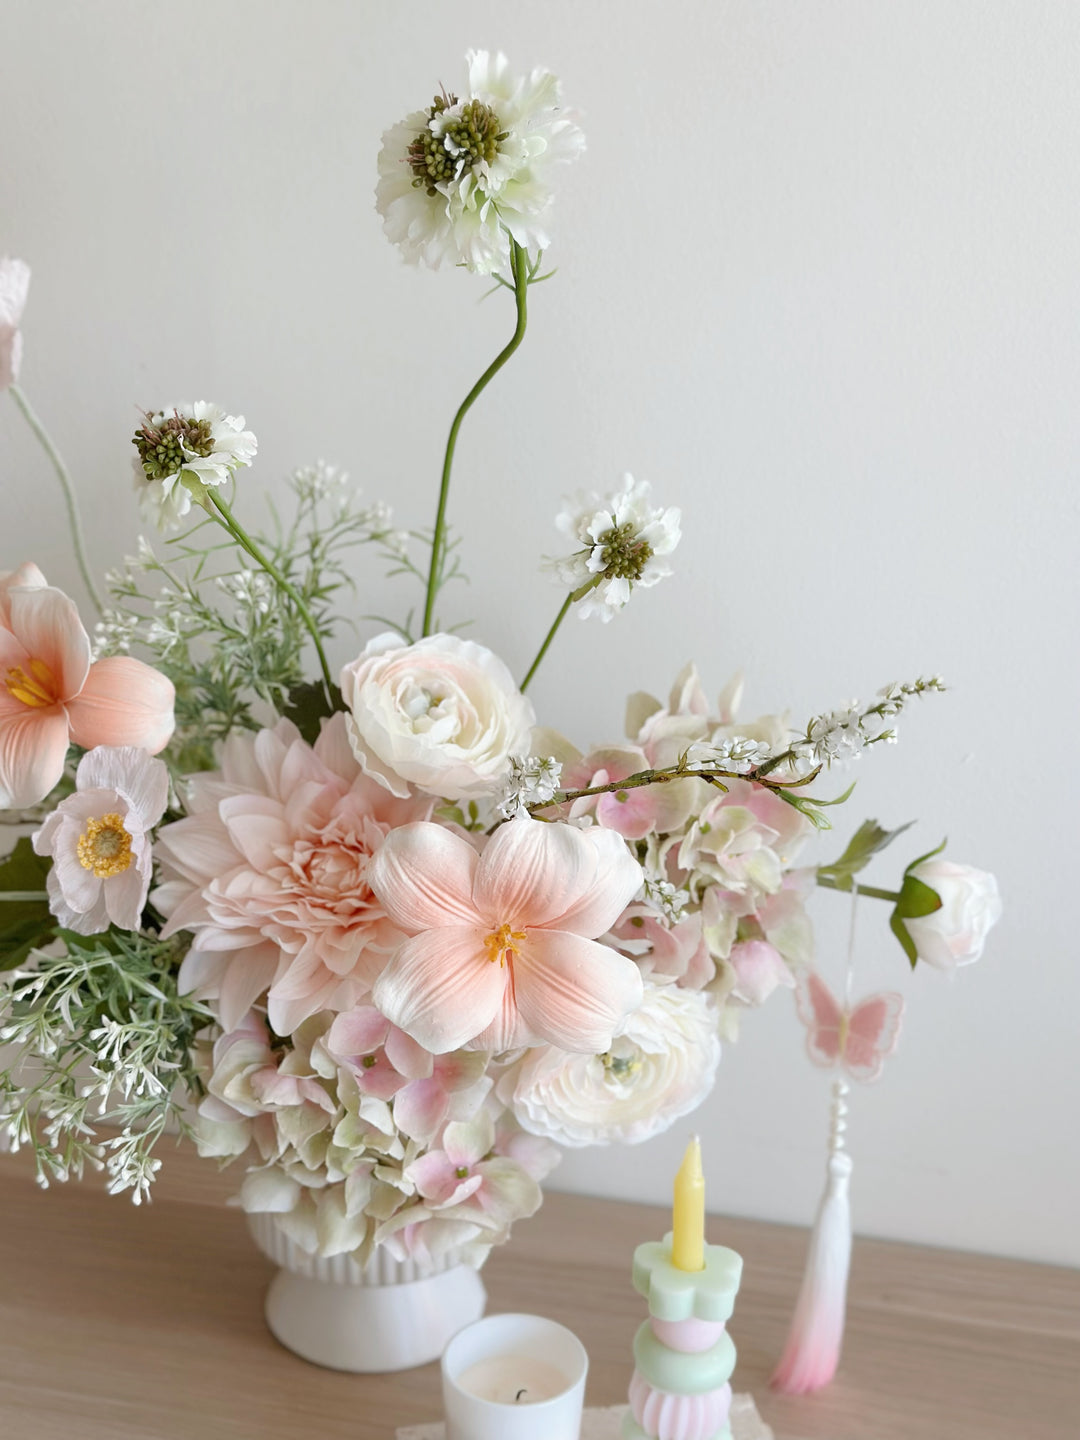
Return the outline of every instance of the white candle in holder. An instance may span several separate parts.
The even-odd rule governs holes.
[[[466,1328],[449,1342],[442,1361],[446,1440],[579,1440],[588,1360],[582,1343],[567,1328],[540,1317],[524,1315],[493,1315]]]

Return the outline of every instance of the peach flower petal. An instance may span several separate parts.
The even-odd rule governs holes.
[[[543,1039],[567,1051],[598,1054],[606,1051],[626,1016],[642,1003],[643,983],[640,969],[633,961],[603,945],[571,933],[552,930],[532,930],[514,958],[517,1005],[525,1022]]]
[[[155,754],[165,747],[173,733],[175,692],[172,684],[164,675],[133,657],[117,656],[97,661],[92,665],[80,691],[68,705],[72,741],[89,750],[99,745],[135,746]]]
[[[44,663],[52,672],[55,682],[55,699],[65,701],[77,695],[85,683],[90,667],[90,642],[74,602],[59,590],[49,586],[22,589],[14,587],[9,591],[10,629],[25,648],[30,658]]]
[[[391,831],[373,861],[368,879],[391,921],[409,934],[444,925],[484,925],[485,921],[470,899],[479,858],[470,844],[460,836],[431,822],[416,822]]]
[[[68,749],[68,717],[62,705],[40,710],[22,706],[22,715],[5,714],[0,720],[0,809],[23,809],[37,804],[51,792],[62,776]]]
[[[426,931],[402,944],[374,986],[372,1000],[391,1022],[411,1035],[414,1040],[437,1056],[460,1048],[491,1022],[498,1011],[508,979],[506,968],[487,959],[482,936],[475,927],[452,925]]]

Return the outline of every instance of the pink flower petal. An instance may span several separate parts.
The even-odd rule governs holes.
[[[478,908],[486,918],[497,923],[510,922],[514,927],[547,925],[583,900],[595,881],[597,856],[580,831],[561,824],[549,824],[522,817],[502,826],[489,841],[477,868],[473,894]]]
[[[81,746],[90,750],[98,745],[135,746],[156,754],[168,743],[174,728],[174,686],[164,675],[132,657],[117,656],[99,660],[91,666],[84,685],[69,705],[72,739]]]
[[[369,883],[392,921],[409,934],[441,926],[484,925],[471,899],[478,857],[469,843],[443,826],[419,821],[392,831],[376,854],[369,872]]]
[[[449,1110],[449,1098],[446,1090],[438,1078],[434,1076],[426,1079],[415,1080],[399,1091],[394,1100],[394,1117],[396,1125],[407,1136],[425,1144],[430,1143]]]
[[[187,880],[199,886],[216,877],[223,878],[240,863],[241,857],[216,817],[208,813],[183,818],[170,824],[159,833],[156,852]]]
[[[424,1079],[432,1075],[434,1064],[432,1054],[403,1031],[396,1028],[391,1028],[386,1040],[385,1049],[387,1057],[398,1073],[410,1080]]]
[[[542,1039],[570,1052],[601,1053],[609,1049],[613,1036],[643,999],[643,981],[637,964],[609,948],[575,934],[550,930],[532,930],[513,960],[518,1007],[524,1019]]]
[[[53,587],[12,588],[9,592],[11,630],[23,645],[31,659],[43,662],[53,674],[57,701],[66,701],[78,694],[86,680],[90,665],[90,642],[76,606],[64,593]]]
[[[326,1046],[334,1056],[353,1059],[369,1055],[384,1045],[391,1028],[389,1021],[373,1006],[365,1006],[337,1015],[326,1036]]]
[[[497,1054],[540,1043],[540,1038],[525,1021],[517,1005],[515,976],[512,964],[508,969],[508,982],[505,987],[501,1003],[492,1021],[469,1042],[469,1049]]]
[[[482,936],[474,926],[448,926],[428,931],[409,940],[399,948],[375,984],[372,997],[379,1009],[397,1026],[435,1055],[459,1049],[491,1021],[499,1006],[507,979],[507,969],[487,959]]]
[[[576,933],[590,939],[605,934],[616,922],[628,903],[636,895],[642,884],[642,871],[621,837],[612,831],[594,827],[585,831],[572,831],[594,852],[596,869],[592,885],[576,902],[547,922],[549,928]],[[552,829],[565,827],[547,826]]]
[[[36,805],[52,791],[62,776],[69,743],[68,713],[60,706],[38,709],[23,706],[21,715],[3,714],[0,718],[0,809],[21,809]]]
[[[221,801],[218,811],[231,841],[253,869],[265,872],[277,863],[276,849],[291,848],[291,831],[283,816],[281,803],[264,795],[235,796]]]

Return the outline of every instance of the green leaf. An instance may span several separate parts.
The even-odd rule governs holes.
[[[24,962],[32,950],[47,943],[55,934],[57,923],[45,900],[4,900],[3,892],[44,892],[51,863],[48,858],[36,855],[29,837],[21,837],[8,857],[0,865],[0,971],[15,968]]]
[[[326,689],[322,682],[306,682],[290,688],[287,704],[284,709],[284,716],[296,724],[304,739],[310,744],[314,744],[320,733],[322,720],[345,708],[342,694],[338,686],[331,686],[329,704]]]
[[[910,874],[906,874],[900,891],[900,895],[894,912],[903,918],[918,918],[932,913],[941,908],[942,903],[939,895],[929,885]]]
[[[840,857],[832,863],[819,867],[819,873],[835,882],[838,888],[850,891],[854,875],[864,868],[873,856],[885,848],[898,836],[910,827],[912,821],[892,831],[884,830],[876,820],[866,820],[855,833]]]
[[[894,910],[889,921],[890,928],[899,941],[907,956],[912,969],[916,968],[918,957],[916,947],[899,914]]]

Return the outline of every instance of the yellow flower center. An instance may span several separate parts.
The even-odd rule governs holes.
[[[88,819],[84,830],[77,843],[77,856],[84,869],[92,871],[97,878],[107,879],[125,872],[133,862],[132,837],[124,826],[120,814],[110,812],[99,819]]]
[[[56,678],[52,670],[44,661],[34,658],[27,662],[28,670],[18,665],[7,670],[5,683],[10,696],[28,707],[41,708],[55,705],[59,698]]]
[[[520,953],[518,943],[526,938],[526,931],[513,931],[509,923],[502,923],[499,928],[486,936],[484,942],[490,961],[504,967],[508,955]]]

